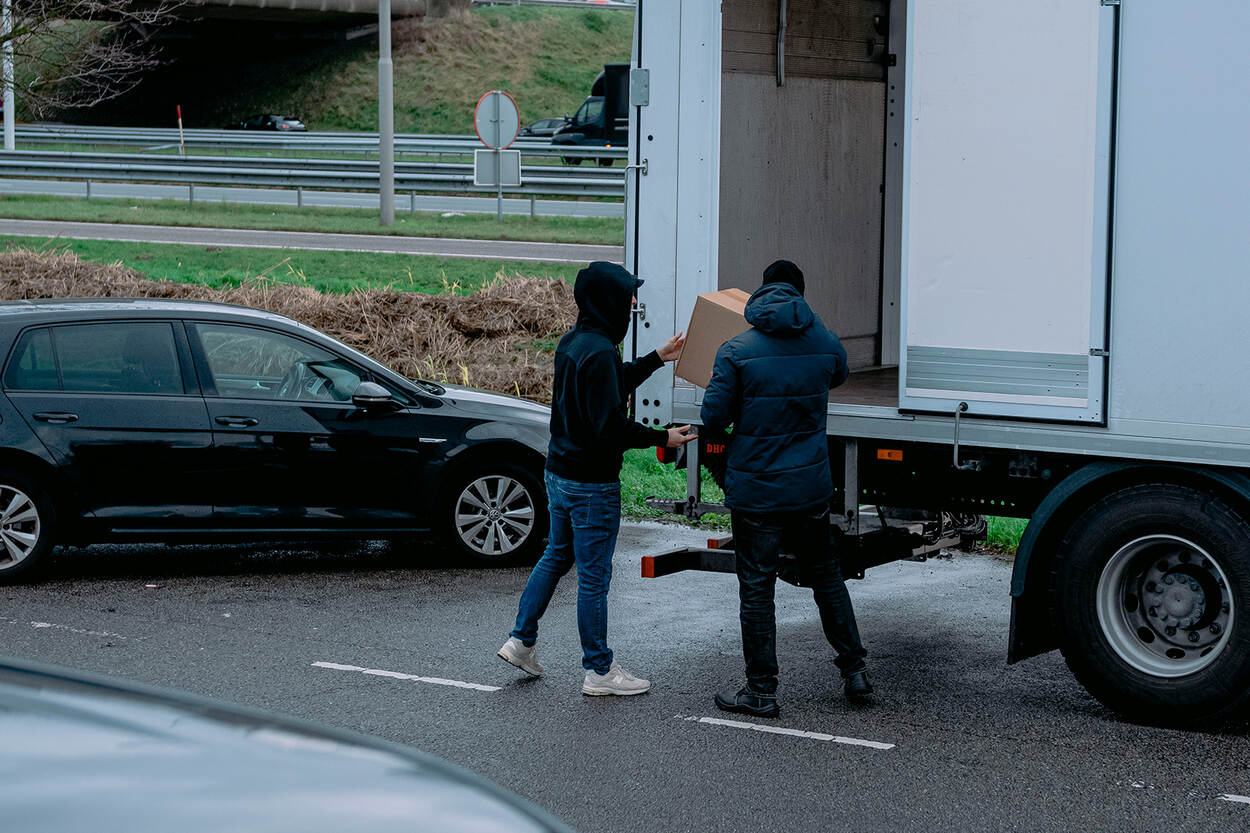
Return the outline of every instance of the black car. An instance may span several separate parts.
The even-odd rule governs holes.
[[[520,129],[520,136],[543,137],[548,137],[552,136],[562,128],[569,123],[568,118],[560,118],[550,118],[540,119],[525,126]]]
[[[77,299],[0,303],[0,356],[6,356],[0,384],[0,580],[10,579],[36,565],[55,543],[87,544],[106,540],[205,540],[340,536],[389,537],[435,532],[469,561],[516,563],[535,559],[547,529],[542,472],[548,437],[549,409],[522,399],[402,377],[357,351],[315,330],[280,315],[219,303],[159,300]]]
[[[233,124],[226,125],[226,129],[260,130],[279,131],[307,131],[306,126],[298,119],[272,114],[261,114]]]
[[[458,831],[481,833],[571,833],[568,828],[546,813],[478,777],[418,750],[373,738],[176,692],[18,660],[0,659],[0,807],[4,807],[4,830],[25,833],[129,833],[144,830],[214,833],[221,831],[298,831],[302,833]]]

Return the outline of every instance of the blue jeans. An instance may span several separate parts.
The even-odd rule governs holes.
[[[578,592],[577,613],[579,634],[583,650],[583,667],[604,675],[610,668],[614,656],[607,644],[607,598],[612,572],[612,558],[620,526],[621,504],[620,483],[584,483],[565,479],[547,471],[545,477],[550,517],[549,541],[545,553],[533,569],[520,600],[516,624],[510,635],[528,646],[536,642],[538,623],[550,601],[560,579],[576,563],[578,570]]]

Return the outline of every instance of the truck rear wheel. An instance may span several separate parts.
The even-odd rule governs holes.
[[[1192,727],[1223,723],[1244,715],[1250,705],[1250,523],[1219,499],[1192,488],[1159,483],[1117,491],[1093,505],[1077,520],[1061,545],[1051,580],[1051,607],[1065,659],[1080,683],[1102,703],[1132,719],[1149,724]]]

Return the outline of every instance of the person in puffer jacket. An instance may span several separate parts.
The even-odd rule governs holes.
[[[863,697],[873,692],[852,606],[831,541],[829,507],[833,492],[826,434],[828,391],[844,382],[849,374],[845,349],[804,300],[804,275],[793,263],[780,259],[765,269],[763,285],[749,299],[744,312],[751,329],[725,342],[717,352],[713,374],[701,405],[701,422],[712,431],[732,430],[725,485],[726,504],[730,508],[740,590],[740,616],[747,682],[743,688],[719,693],[714,700],[720,709],[766,717],[778,717],[774,591],[782,539],[798,558],[803,584],[812,588],[825,635],[837,653],[836,662],[848,697]]]

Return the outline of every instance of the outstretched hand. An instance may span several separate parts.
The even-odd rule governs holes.
[[[690,425],[668,428],[667,435],[666,447],[671,448],[678,448],[697,438],[697,434],[692,431]]]
[[[671,338],[662,346],[656,350],[659,357],[665,362],[675,361],[681,354],[685,341],[683,333],[679,332]]]

